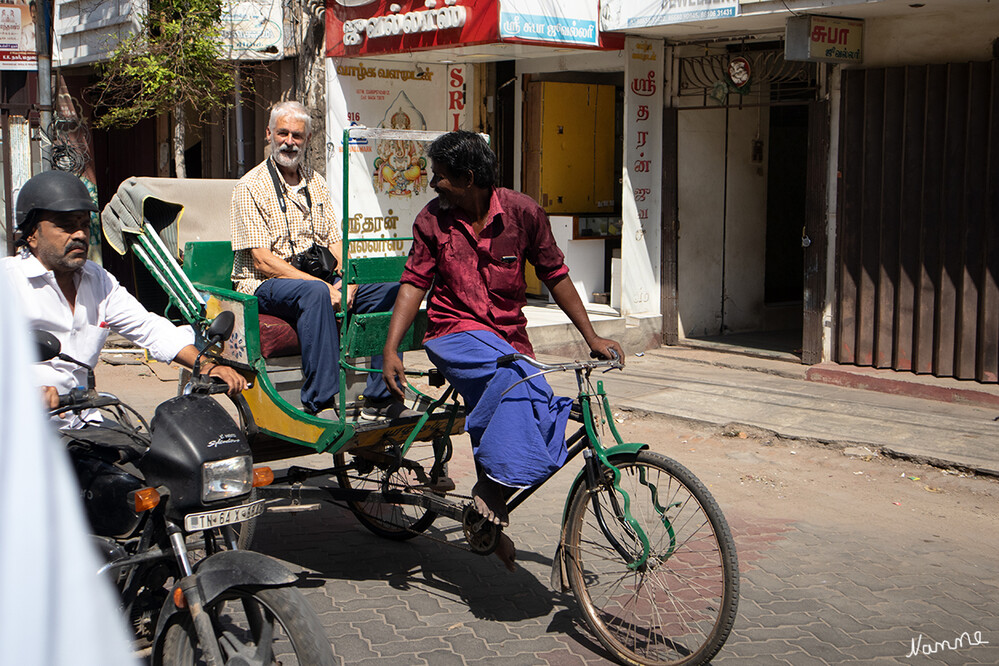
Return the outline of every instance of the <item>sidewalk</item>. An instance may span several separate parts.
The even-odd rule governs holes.
[[[799,439],[841,447],[864,447],[879,454],[999,477],[999,386],[899,372],[826,363],[805,367],[793,357],[761,358],[728,352],[718,347],[666,346],[628,355],[626,370],[600,375],[615,410],[641,410],[686,421],[710,424],[734,433],[753,429],[790,439]],[[570,324],[556,320],[549,309],[541,319],[529,312],[529,333],[533,340],[540,335],[560,350],[558,355],[539,353],[539,358],[553,362],[583,357],[585,347]],[[557,393],[574,396],[577,390],[573,373],[550,373],[547,377]],[[106,361],[141,363],[145,358],[109,348],[102,354]],[[149,366],[164,381],[173,382],[177,368],[152,362]],[[406,365],[414,368],[430,366],[423,353],[410,353]],[[156,395],[136,406],[153,409],[165,396]],[[614,326],[625,327],[620,317]]]
[[[602,375],[614,408],[640,410],[736,430],[753,428],[791,439],[802,439],[844,447],[864,447],[881,454],[999,477],[999,386],[899,372],[826,363],[806,367],[790,354],[758,357],[734,353],[719,345],[665,346],[636,355],[635,345],[624,345],[629,353],[625,372]],[[543,340],[540,357],[554,360],[567,356],[582,356],[585,349],[577,333],[561,313],[550,308],[530,307],[526,309],[530,338]],[[621,340],[626,321],[595,310],[589,314],[597,326],[617,328],[597,332]],[[564,396],[576,394],[574,376],[550,373],[549,380]],[[545,356],[548,350],[559,356]]]
[[[630,355],[624,372],[612,372],[601,376],[615,409],[643,410],[695,422],[708,423],[735,432],[753,428],[785,438],[806,440],[843,447],[864,447],[884,455],[999,476],[999,391],[995,386],[831,364],[808,367],[792,361],[759,358],[693,347],[674,346],[648,350],[642,356]],[[575,393],[574,378],[563,373],[547,375],[558,393]]]

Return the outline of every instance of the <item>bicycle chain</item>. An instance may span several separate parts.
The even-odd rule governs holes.
[[[407,527],[397,526],[400,529],[418,536],[447,546],[455,549],[479,555],[487,555],[492,553],[495,549],[495,545],[487,552],[481,552],[476,550],[466,543],[455,541],[450,541],[445,538],[437,537],[428,534],[426,530],[422,531],[418,531]],[[445,495],[451,498],[455,498],[468,501],[463,505],[464,513],[472,504],[475,498],[470,495],[466,495],[452,491],[448,491]],[[402,491],[406,491],[414,489],[412,486],[406,486],[399,484],[389,484],[389,489],[396,489]],[[349,505],[346,503],[331,502],[334,504],[350,509]],[[348,476],[348,478],[357,481],[368,481],[357,477]],[[425,491],[429,491],[426,487],[418,489]],[[464,531],[464,521],[461,525]]]

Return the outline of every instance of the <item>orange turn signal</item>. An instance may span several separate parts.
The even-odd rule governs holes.
[[[148,487],[134,491],[134,504],[136,512],[140,512],[147,511],[154,508],[158,505],[160,499],[160,495],[155,488]]]
[[[274,482],[274,474],[271,468],[267,467],[254,468],[253,475],[253,481],[252,483],[253,487],[257,487],[269,485]]]
[[[173,594],[173,601],[176,607],[181,609],[186,608],[187,604],[182,590],[179,586],[174,589]]]

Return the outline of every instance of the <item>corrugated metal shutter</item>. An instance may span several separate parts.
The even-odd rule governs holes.
[[[864,365],[989,382],[999,377],[999,70],[996,61],[847,71],[843,74],[839,163],[835,360],[840,363]]]

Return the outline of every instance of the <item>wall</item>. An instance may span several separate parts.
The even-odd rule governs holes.
[[[604,239],[572,240],[573,230],[573,216],[552,216],[550,220],[554,237],[558,245],[565,254],[566,265],[570,267],[570,278],[584,303],[591,302],[593,292],[603,292],[604,274],[604,249],[605,243]]]
[[[864,45],[865,50],[863,67],[879,67],[912,64],[929,64],[953,62],[984,61],[992,58],[992,43],[999,35],[999,6],[993,1],[975,9],[964,8],[933,12],[931,1],[918,10],[909,10],[902,17],[870,19],[866,22]]]

